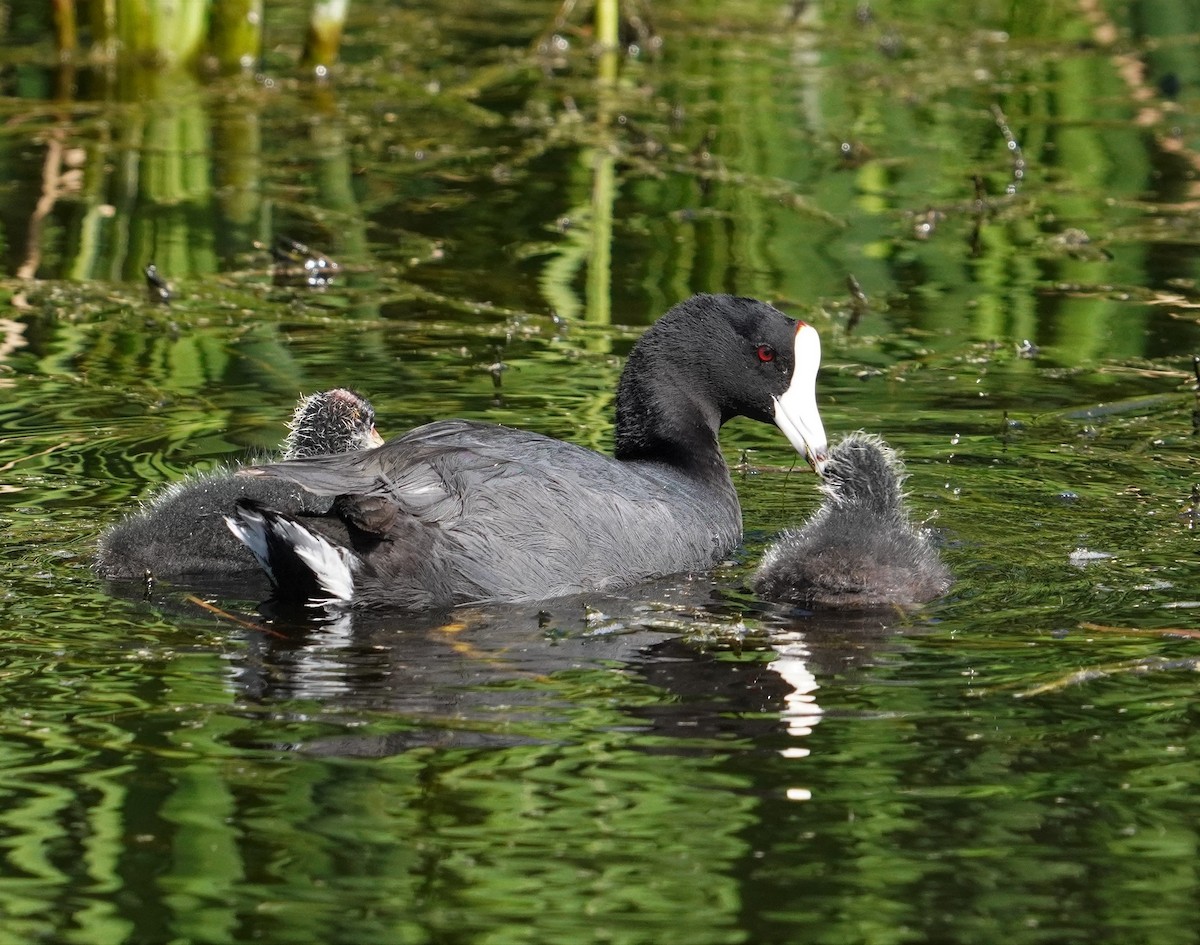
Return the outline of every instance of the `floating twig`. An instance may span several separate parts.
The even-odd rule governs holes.
[[[152,304],[169,304],[171,297],[171,292],[168,284],[158,271],[155,264],[151,262],[144,267],[144,274],[148,291],[149,299]]]
[[[1012,132],[1002,109],[998,105],[992,104],[991,112],[1000,131],[1005,140],[1007,149],[1012,157],[1012,179],[1006,187],[1006,195],[1015,195],[1025,176],[1026,164],[1021,148]]]
[[[860,284],[853,274],[848,274],[846,282],[851,298],[850,314],[846,327],[847,334],[852,333],[862,318],[869,310],[869,300]]]
[[[244,628],[264,633],[282,639],[288,639],[287,635],[262,624],[246,620],[194,595],[185,595],[185,600],[201,608],[230,621]]]
[[[1022,692],[1015,693],[1014,698],[1027,698],[1061,690],[1071,686],[1123,673],[1143,674],[1148,672],[1176,670],[1200,671],[1200,658],[1169,659],[1153,657],[1138,660],[1100,666],[1080,670]]]
[[[1125,627],[1105,625],[1088,622],[1079,623],[1080,629],[1096,632],[1108,632],[1139,636],[1168,636],[1200,640],[1200,631],[1182,628],[1143,628]]]

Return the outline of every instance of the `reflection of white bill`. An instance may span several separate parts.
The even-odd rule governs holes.
[[[820,686],[806,662],[811,654],[804,642],[796,641],[773,645],[773,649],[779,654],[777,659],[768,664],[768,668],[780,675],[793,690],[785,696],[785,707],[780,714],[789,735],[796,737],[807,736],[821,719],[823,711],[816,701],[815,692]],[[808,756],[811,750],[807,747],[795,746],[782,749],[781,754],[787,758],[803,758]],[[787,793],[788,800],[810,800],[812,795],[807,788],[788,788]]]

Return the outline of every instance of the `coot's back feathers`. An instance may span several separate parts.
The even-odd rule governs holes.
[[[731,551],[740,539],[740,508],[728,478],[706,483],[668,464],[640,463],[632,466],[582,447],[522,430],[462,420],[428,424],[367,453],[275,464],[271,472],[321,495],[337,495],[334,518],[305,519],[300,525],[315,534],[346,545],[358,555],[353,605],[417,610],[468,602],[537,600],[628,584],[631,575],[650,577],[702,567]]]

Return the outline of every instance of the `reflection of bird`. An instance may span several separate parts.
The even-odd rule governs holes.
[[[727,296],[697,296],[674,307],[646,332],[632,350],[618,386],[615,458],[527,431],[461,420],[429,423],[370,452],[253,467],[242,474],[288,480],[318,494],[335,497],[333,515],[320,518],[286,515],[256,503],[241,503],[229,526],[254,552],[276,585],[278,601],[421,609],[477,601],[529,601],[619,586],[649,577],[709,567],[741,541],[741,518],[737,495],[718,443],[718,429],[725,420],[740,415],[776,424],[819,465],[827,445],[813,394],[820,349],[816,331],[761,302]]]
[[[140,510],[106,531],[100,539],[95,567],[102,576],[113,578],[239,573],[254,570],[255,560],[227,530],[222,518],[241,498],[252,498],[297,511],[325,511],[330,502],[308,494],[289,483],[236,477],[229,469],[217,473],[194,476],[169,487]],[[335,389],[304,397],[296,407],[283,448],[285,458],[303,458],[326,453],[368,449],[383,442],[374,427],[374,409],[368,401],[350,390]]]
[[[755,592],[765,598],[808,606],[849,608],[918,603],[941,596],[953,581],[928,537],[910,524],[901,491],[904,470],[893,452],[877,437],[857,432],[843,439],[831,450],[823,471],[825,502],[801,528],[784,532],[767,550],[752,582]]]

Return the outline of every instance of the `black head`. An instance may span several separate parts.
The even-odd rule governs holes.
[[[677,462],[715,451],[719,425],[737,415],[778,424],[796,446],[816,461],[822,460],[827,445],[815,401],[815,378],[820,356],[816,331],[761,301],[726,295],[697,295],[673,307],[645,332],[629,356],[618,388],[616,454],[621,459],[654,458]]]
[[[290,431],[284,445],[284,459],[293,459],[372,448],[381,444],[382,440],[375,428],[375,412],[370,402],[352,390],[338,388],[306,396],[298,403],[289,426]]]

